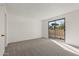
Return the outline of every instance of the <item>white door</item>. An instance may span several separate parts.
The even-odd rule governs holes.
[[[4,11],[4,7],[2,6],[0,6],[0,55],[1,57],[4,53],[5,47],[5,18]]]

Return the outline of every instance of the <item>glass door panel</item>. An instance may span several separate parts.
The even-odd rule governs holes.
[[[49,38],[55,38],[55,22],[49,22],[49,30],[48,28],[49,34]]]
[[[56,21],[55,34],[56,38],[63,39],[64,39],[64,20],[62,19],[63,20],[58,20]]]
[[[65,28],[65,23],[64,18],[57,20],[48,22],[48,30],[49,38],[64,39],[65,31],[64,32]]]

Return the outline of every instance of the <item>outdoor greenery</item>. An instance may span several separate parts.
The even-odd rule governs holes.
[[[59,29],[64,29],[64,24],[61,24],[59,27]]]
[[[54,29],[60,29],[60,30],[64,29],[64,24],[59,24],[61,25],[57,24],[52,24],[52,26],[49,26],[49,29],[53,30]]]

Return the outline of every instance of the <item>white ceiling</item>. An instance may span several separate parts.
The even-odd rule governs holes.
[[[50,18],[56,16],[66,13],[79,9],[79,4],[77,3],[28,3],[22,4],[16,3],[18,4],[6,4],[7,6],[7,11],[12,13],[15,14],[15,13],[21,16],[25,15],[24,16],[26,15],[27,18],[32,19],[37,19],[42,20]]]

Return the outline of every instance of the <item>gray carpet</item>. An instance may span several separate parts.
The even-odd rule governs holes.
[[[78,56],[70,52],[65,50],[50,40],[48,39],[35,39],[33,40],[28,40],[14,43],[11,43],[7,46],[9,47],[6,47],[5,51],[4,56]]]

